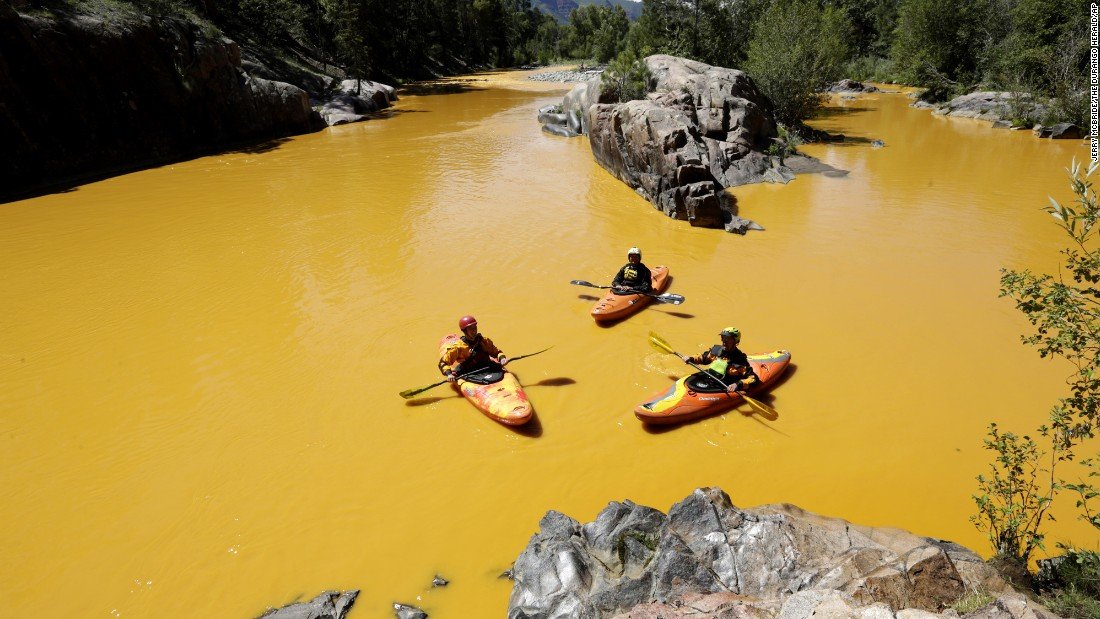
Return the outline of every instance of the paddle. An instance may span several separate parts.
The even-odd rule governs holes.
[[[448,382],[445,378],[444,380],[416,389],[411,389],[400,392],[399,394],[402,398],[407,399]],[[539,354],[553,347],[551,347],[532,353],[510,358],[507,363],[509,363]],[[474,374],[484,371],[485,368],[479,368],[479,369],[468,372],[456,377],[456,381],[461,378],[465,378]]]
[[[675,355],[692,367],[701,372],[706,372],[703,369],[691,362],[685,357],[676,352],[668,342],[653,332],[649,332],[649,340],[652,346],[662,352]],[[737,391],[750,406],[762,414],[772,416],[777,416],[778,414],[775,410],[759,401],[752,398],[742,391]],[[725,386],[724,382],[720,380],[718,381]],[[729,395],[728,391],[724,392]]]
[[[672,294],[660,294],[653,292],[640,292],[627,294],[638,294],[650,297],[660,302],[678,305],[683,303],[685,299],[682,295]],[[600,289],[610,289],[612,286],[606,286],[596,285],[584,280],[571,280],[570,284],[590,287]]]

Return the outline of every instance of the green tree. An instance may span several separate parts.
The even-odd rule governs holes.
[[[929,87],[928,96],[934,99],[943,99],[963,91],[971,84],[976,83],[985,59],[989,57],[994,43],[992,25],[996,24],[1001,13],[990,0],[903,0],[899,6],[894,40],[891,49],[891,57],[902,78],[910,83]]]
[[[636,53],[629,49],[622,52],[615,60],[611,62],[601,76],[601,81],[605,90],[616,94],[618,101],[623,102],[644,98],[651,89],[652,76],[643,58],[639,57]]]
[[[791,0],[791,2],[774,2],[754,24],[747,54],[746,69],[760,88],[774,103],[776,120],[793,127],[811,116],[821,105],[823,98],[820,92],[827,84],[839,78],[843,67],[849,56],[849,41],[851,25],[843,11],[833,5],[822,8],[813,0]]]
[[[1064,205],[1052,198],[1047,209],[1071,240],[1071,246],[1062,251],[1063,269],[1057,276],[1002,269],[1001,296],[1010,297],[1035,328],[1035,333],[1022,337],[1023,342],[1037,348],[1041,357],[1057,357],[1069,362],[1074,369],[1067,381],[1070,393],[1051,408],[1047,422],[1037,430],[1050,445],[1048,453],[1040,450],[1030,438],[1000,433],[992,423],[985,447],[997,453],[990,477],[978,476],[980,494],[973,496],[980,512],[972,519],[978,528],[985,531],[998,555],[1025,565],[1035,548],[1043,548],[1043,526],[1052,500],[1061,489],[1076,491],[1082,517],[1097,527],[1100,522],[1088,503],[1099,495],[1090,481],[1095,475],[1098,455],[1085,462],[1093,467],[1089,479],[1070,485],[1057,477],[1057,466],[1075,459],[1078,451],[1095,437],[1100,399],[1100,249],[1095,241],[1100,208],[1091,180],[1100,165],[1095,163],[1085,170],[1074,160],[1069,171],[1075,201]]]

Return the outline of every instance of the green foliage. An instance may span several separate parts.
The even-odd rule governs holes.
[[[572,58],[592,58],[601,63],[605,63],[616,57],[625,47],[626,39],[630,26],[625,10],[618,6],[612,7],[596,5],[587,5],[571,11],[569,23],[570,29],[565,48]]]
[[[829,83],[838,79],[849,55],[849,40],[852,28],[844,12],[832,5],[822,9],[814,0],[791,0],[791,2],[774,2],[753,26],[745,68],[760,88],[773,101],[777,121],[793,126],[810,117],[821,106],[823,98],[820,92]]]
[[[1088,596],[1073,588],[1064,589],[1042,598],[1044,605],[1060,617],[1068,619],[1100,619],[1100,601],[1093,597]]]
[[[960,616],[985,607],[997,598],[983,591],[971,591],[949,606],[957,612]]]
[[[1076,507],[1081,510],[1081,518],[1087,521],[1095,528],[1100,529],[1100,512],[1097,507],[1093,505],[1092,501],[1100,496],[1100,490],[1090,481],[1095,478],[1100,478],[1100,458],[1089,458],[1081,462],[1088,469],[1087,479],[1076,483],[1066,483],[1064,488],[1077,494]],[[1095,557],[1095,572],[1100,580],[1100,558]],[[1093,595],[1100,598],[1100,585]]]
[[[868,81],[893,83],[901,81],[895,70],[893,61],[888,58],[876,56],[859,56],[849,62],[843,72],[845,76],[858,81]]]
[[[1055,492],[1052,464],[1050,470],[1042,467],[1046,455],[1029,436],[1018,436],[1010,432],[1002,433],[996,423],[991,423],[984,444],[985,448],[996,453],[989,475],[979,475],[977,479],[980,494],[973,496],[979,512],[970,518],[975,526],[986,533],[991,545],[999,556],[1025,564],[1034,550],[1044,548],[1044,536],[1040,527],[1050,518],[1047,512]]]
[[[990,25],[996,23],[997,12],[989,0],[902,0],[899,6],[896,30],[890,53],[898,72],[907,82],[929,87],[931,96],[939,100],[966,91],[978,74],[980,61],[986,55],[991,35]]]
[[[1064,555],[1050,562],[1051,569],[1045,575],[1048,580],[1047,585],[1053,589],[1042,597],[1042,602],[1059,616],[1076,619],[1100,619],[1100,553],[1070,548]]]
[[[992,423],[984,446],[996,453],[990,477],[978,476],[980,494],[974,496],[979,513],[971,519],[979,529],[985,530],[997,554],[1025,563],[1035,548],[1043,548],[1042,526],[1053,497],[1064,488],[1078,493],[1081,516],[1096,527],[1100,523],[1089,502],[1100,495],[1088,479],[1069,485],[1055,476],[1058,464],[1074,460],[1078,450],[1095,435],[1100,397],[1100,286],[1100,250],[1095,242],[1100,206],[1090,179],[1100,166],[1095,163],[1085,170],[1074,160],[1069,171],[1075,201],[1066,205],[1052,199],[1044,210],[1052,215],[1073,243],[1062,251],[1063,271],[1057,276],[1002,269],[1001,296],[1011,297],[1036,330],[1021,340],[1037,348],[1041,357],[1057,357],[1069,362],[1075,371],[1067,378],[1070,394],[1060,399],[1049,413],[1047,423],[1038,428],[1039,434],[1050,443],[1049,452],[1042,452],[1031,438],[1002,432]],[[1091,471],[1089,480],[1097,476],[1096,458],[1085,460]]]
[[[603,87],[609,91],[616,94],[618,101],[622,102],[644,98],[651,88],[652,76],[643,59],[639,58],[633,51],[628,49],[620,54],[615,60],[611,62],[601,76]]]
[[[782,164],[787,157],[797,154],[797,147],[803,143],[800,137],[781,123],[777,123],[777,136],[767,148],[764,152],[769,156],[778,158]]]

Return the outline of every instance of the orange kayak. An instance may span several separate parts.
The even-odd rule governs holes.
[[[707,373],[697,372],[689,376],[678,379],[670,388],[635,408],[635,415],[643,422],[656,425],[674,424],[715,414],[734,408],[743,402],[741,395],[736,393],[728,393],[721,384]],[[772,353],[748,356],[749,362],[761,381],[748,390],[750,395],[770,388],[782,375],[788,367],[791,357],[790,351],[779,350]]]
[[[518,426],[527,423],[533,415],[533,409],[515,375],[494,364],[492,367],[458,380],[452,386],[485,415],[496,421],[509,426]],[[456,334],[446,335],[440,342],[438,356],[442,357],[446,350],[456,342],[460,336]]]
[[[619,295],[609,291],[604,297],[598,301],[591,311],[592,316],[596,322],[608,322],[622,319],[635,313],[649,304],[653,300],[650,296],[638,294]],[[655,294],[663,293],[668,284],[668,268],[664,266],[656,266],[651,269],[652,281],[652,289]]]

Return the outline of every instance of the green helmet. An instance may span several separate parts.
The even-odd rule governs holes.
[[[720,337],[733,337],[736,344],[740,342],[741,335],[739,329],[731,326],[723,329],[720,333]]]

